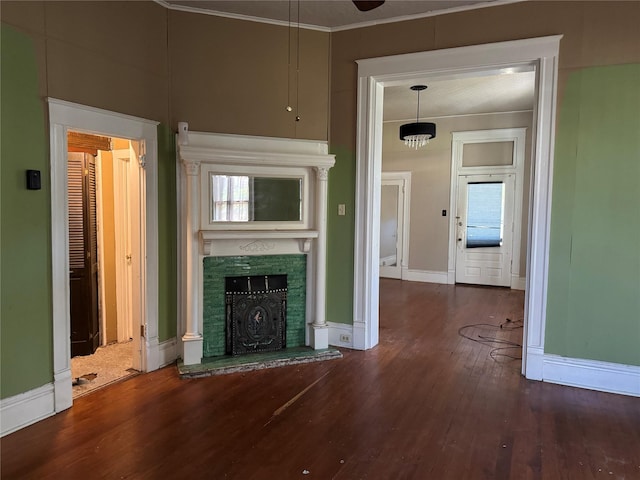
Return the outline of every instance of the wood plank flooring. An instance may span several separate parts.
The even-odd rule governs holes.
[[[69,410],[1,439],[1,475],[3,479],[323,479],[347,480],[364,479],[640,479],[640,399],[529,381],[520,376],[519,349],[493,350],[506,345],[493,340],[521,342],[522,330],[516,327],[522,318],[523,292],[500,289],[381,280],[381,344],[367,352],[343,350],[344,359],[200,379],[179,379],[174,366],[139,376],[78,399]],[[461,336],[459,332],[478,341],[480,335],[493,341],[480,343]],[[467,324],[504,325],[497,328]]]

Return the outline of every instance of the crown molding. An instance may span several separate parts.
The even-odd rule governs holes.
[[[485,8],[525,2],[530,0],[497,0],[490,3],[485,3],[455,7],[447,9],[416,14],[393,17],[390,18],[331,27],[302,23],[299,24],[299,28],[330,33],[369,27],[377,25],[407,21]],[[170,10],[214,16],[239,20],[289,27],[294,25],[298,27],[298,23],[266,18],[213,10],[188,6],[176,5],[171,4],[165,0],[152,0],[156,3]]]

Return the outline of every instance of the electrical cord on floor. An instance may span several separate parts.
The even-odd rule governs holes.
[[[514,321],[508,318],[504,322],[498,325],[486,323],[481,323],[466,325],[458,329],[458,335],[469,340],[488,346],[499,345],[504,345],[506,346],[494,347],[489,353],[490,358],[497,362],[499,357],[514,360],[521,360],[522,356],[516,356],[509,353],[502,353],[513,349],[521,349],[522,345],[516,342],[483,335],[471,336],[465,333],[465,330],[478,327],[488,327],[498,330],[509,331],[523,328],[523,320],[518,320]]]

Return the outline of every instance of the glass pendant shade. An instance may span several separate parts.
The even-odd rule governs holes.
[[[430,139],[435,138],[436,134],[436,127],[435,123],[419,121],[420,96],[420,92],[428,87],[427,86],[421,85],[415,85],[409,88],[418,93],[418,97],[416,117],[416,122],[400,125],[399,138],[404,141],[405,145],[416,149],[424,146],[428,143]]]

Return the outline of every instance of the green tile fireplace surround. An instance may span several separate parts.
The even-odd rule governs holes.
[[[207,358],[225,355],[225,277],[242,276],[270,275],[287,274],[287,290],[286,348],[305,346],[305,329],[307,254],[286,254],[284,255],[234,256],[205,257],[203,267],[203,357]]]

